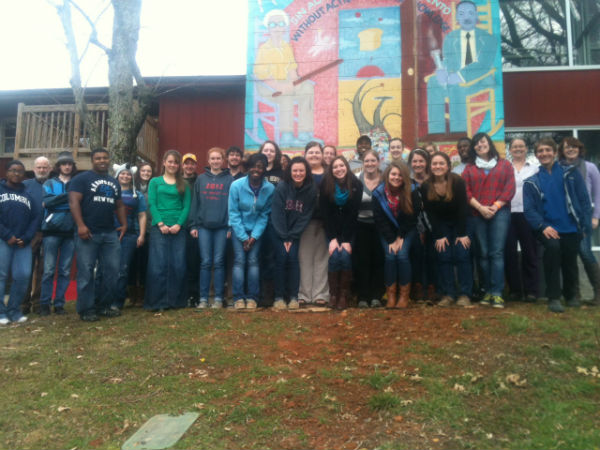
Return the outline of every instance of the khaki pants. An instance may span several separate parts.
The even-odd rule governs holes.
[[[313,219],[301,235],[299,250],[300,280],[299,299],[309,302],[313,302],[318,299],[329,301],[328,270],[328,262],[329,258],[328,249],[324,228],[322,221],[317,219]]]

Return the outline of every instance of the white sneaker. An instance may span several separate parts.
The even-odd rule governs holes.
[[[208,302],[206,300],[202,300],[197,304],[196,309],[206,309],[208,306]]]
[[[234,309],[237,310],[245,309],[246,307],[244,299],[240,299],[234,302]]]
[[[458,297],[456,304],[458,306],[464,307],[471,306],[471,302],[468,296],[464,295],[462,295]]]
[[[8,325],[10,322],[8,318],[4,317],[2,318],[0,318],[0,325]]]
[[[288,309],[293,310],[298,310],[300,307],[298,300],[294,299],[291,299],[288,305]]]
[[[28,320],[27,316],[22,316],[15,322],[18,323],[24,323]]]
[[[246,309],[249,309],[254,310],[257,308],[257,304],[255,300],[251,299],[247,300],[246,301]]]
[[[276,310],[283,310],[287,309],[287,306],[284,300],[282,299],[278,299],[274,302],[273,307],[273,309]]]
[[[212,306],[211,304],[211,309],[222,309],[223,305],[222,301],[213,301]]]

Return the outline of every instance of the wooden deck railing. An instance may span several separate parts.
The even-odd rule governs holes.
[[[27,169],[31,169],[34,159],[40,156],[46,156],[53,162],[59,153],[66,150],[71,151],[80,169],[89,168],[89,156],[91,151],[88,128],[77,111],[76,106],[71,104],[57,105],[34,105],[30,106],[20,103],[18,109],[15,143],[15,157],[24,162]],[[156,164],[158,153],[158,131],[155,119],[147,118],[136,140],[138,154],[142,159]],[[108,104],[87,104],[87,111],[96,125],[103,147],[108,148],[110,136],[110,130],[108,126]]]

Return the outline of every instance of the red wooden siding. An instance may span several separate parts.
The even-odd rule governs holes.
[[[503,73],[504,91],[505,127],[567,126],[600,125],[600,70],[573,70],[567,71],[511,72]]]
[[[207,149],[217,146],[226,149],[233,144],[243,149],[244,137],[244,91],[218,95],[204,94],[189,94],[164,97],[160,100],[159,113],[159,146],[160,158],[168,149],[175,149],[182,153],[194,153],[198,158],[199,167],[205,166]]]

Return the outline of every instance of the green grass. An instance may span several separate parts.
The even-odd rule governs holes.
[[[368,403],[370,408],[371,408],[375,411],[390,411],[395,409],[399,407],[402,401],[395,395],[387,393],[377,393],[370,398]]]
[[[77,320],[71,303],[68,317],[33,318],[26,325],[0,328],[0,369],[3,373],[3,387],[0,391],[0,448],[91,448],[116,449],[153,415],[197,411],[200,417],[173,448],[357,448],[478,448],[487,449],[600,448],[600,378],[578,373],[577,368],[600,367],[599,309],[571,310],[558,317],[538,308],[511,306],[506,314],[478,308],[467,311],[432,309],[412,309],[406,314],[349,310],[342,319],[338,313],[296,314],[172,311],[159,316],[128,308],[122,318],[89,324]],[[448,327],[448,313],[459,326],[436,333],[442,327]],[[526,382],[520,387],[508,380],[516,373]]]

